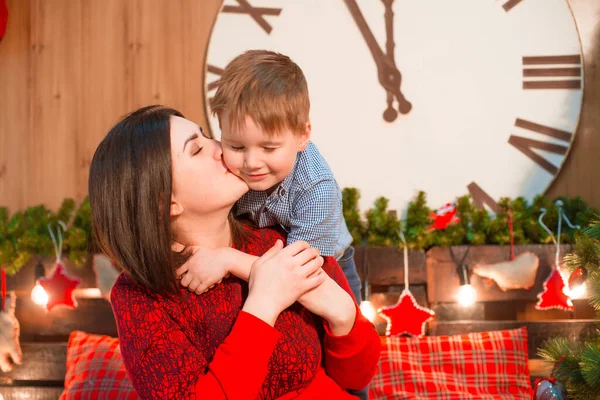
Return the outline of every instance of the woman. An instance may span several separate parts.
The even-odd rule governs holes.
[[[283,248],[284,236],[277,230],[245,227],[231,218],[230,211],[236,200],[248,190],[245,184],[224,167],[220,143],[203,135],[201,129],[174,110],[158,106],[149,106],[133,112],[111,129],[96,151],[90,169],[89,190],[95,234],[101,247],[123,271],[112,290],[111,301],[117,323],[124,362],[134,386],[142,398],[200,398],[219,399],[324,398],[339,399],[352,398],[344,389],[360,389],[369,382],[376,370],[380,348],[379,338],[372,326],[359,312],[343,274],[333,258],[322,258],[302,241]],[[181,288],[177,283],[176,270],[189,256],[189,251],[174,252],[177,243],[188,249],[197,246],[212,248],[234,247],[259,258],[249,271],[242,268],[206,293],[198,295]]]

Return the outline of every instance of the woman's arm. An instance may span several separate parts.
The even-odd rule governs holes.
[[[354,323],[349,332],[344,335],[336,334],[331,328],[331,324],[324,320],[325,334],[323,342],[323,353],[327,374],[342,387],[359,390],[365,387],[371,380],[376,372],[381,350],[381,343],[377,332],[372,324],[362,315],[358,306],[352,299],[350,286],[336,260],[332,257],[324,257],[324,263],[323,268],[327,273],[351,299],[353,304]]]
[[[259,391],[267,372],[268,361],[280,334],[271,326],[252,315],[241,311],[230,334],[218,348],[212,360],[208,360],[208,343],[195,343],[186,334],[175,318],[169,315],[160,302],[150,297],[137,286],[118,284],[112,289],[111,300],[119,332],[120,344],[124,362],[134,387],[140,396],[145,399],[168,399],[191,398],[229,399],[233,398],[254,399]]]
[[[166,305],[177,298],[167,300],[153,295],[121,276],[111,291],[111,301],[119,333],[122,355],[134,386],[141,396],[148,399],[193,398],[227,399],[255,399],[267,372],[268,361],[280,335],[273,327],[279,313],[295,302],[299,296],[322,283],[325,274],[313,275],[321,267],[322,260],[308,261],[314,257],[314,251],[305,243],[298,242],[282,250],[283,242],[279,241],[255,262],[250,275],[248,296],[229,334],[222,343],[210,343],[211,348],[219,347],[210,361],[209,343],[200,343],[187,336],[180,316],[170,315]],[[218,318],[206,317],[205,329],[211,330],[211,323],[218,323]],[[207,311],[207,315],[219,315],[219,304]],[[186,304],[176,304],[170,308],[185,308]]]

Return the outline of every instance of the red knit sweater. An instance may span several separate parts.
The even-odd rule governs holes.
[[[125,365],[134,386],[141,397],[149,399],[175,399],[190,398],[213,399],[272,399],[276,398],[325,399],[354,399],[343,388],[361,389],[366,386],[375,373],[380,353],[380,340],[373,326],[357,311],[356,321],[350,333],[344,336],[333,336],[324,321],[296,303],[281,313],[274,327],[241,310],[248,293],[247,283],[234,277],[228,278],[207,293],[199,296],[182,289],[180,297],[156,295],[137,284],[122,273],[112,290],[111,301],[118,328],[121,349]],[[249,230],[251,240],[241,251],[259,256],[268,250],[278,238],[285,239],[276,231],[271,229]],[[323,269],[347,291],[352,293],[346,279],[334,258],[326,257]]]

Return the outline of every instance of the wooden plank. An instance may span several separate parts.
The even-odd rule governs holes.
[[[540,259],[534,287],[529,290],[521,289],[505,291],[500,290],[496,284],[489,286],[485,280],[474,274],[471,278],[471,283],[477,292],[478,301],[499,301],[518,300],[537,301],[537,294],[542,291],[543,282],[549,275],[555,259],[555,245],[520,245],[515,247],[515,255],[528,251],[534,252]],[[427,252],[426,263],[428,290],[428,298],[430,302],[449,302],[456,301],[456,296],[459,286],[459,278],[448,248],[434,247]],[[479,263],[489,264],[508,260],[510,253],[510,246],[472,246],[465,262],[469,268]],[[454,252],[460,258],[466,250],[466,246],[456,246]],[[571,245],[561,245],[561,254],[567,254],[571,249]]]
[[[30,297],[17,297],[16,316],[20,323],[22,340],[66,340],[73,330],[79,330],[91,333],[103,334],[117,337],[117,331],[110,303],[103,299],[77,299],[78,307],[73,309],[62,306],[58,306],[49,312],[32,302]]]
[[[583,91],[584,106],[582,107],[575,138],[568,155],[559,173],[547,191],[547,195],[551,198],[565,195],[570,197],[575,196],[580,196],[593,207],[600,208],[600,158],[600,112],[600,76],[597,72],[600,65],[600,41],[598,33],[598,15],[600,15],[600,2],[596,0],[577,0],[569,2],[570,9],[576,22],[582,49],[585,80]]]
[[[499,330],[513,329],[525,326],[528,332],[529,358],[536,358],[538,349],[543,341],[549,338],[558,336],[567,338],[570,340],[580,342],[587,338],[597,335],[597,331],[600,327],[600,321],[596,320],[574,320],[530,321],[437,321],[435,320],[430,323],[430,334],[435,336],[444,335],[452,335]]]
[[[23,361],[21,365],[15,365],[12,371],[7,373],[2,374],[3,379],[9,379],[15,381],[49,381],[60,382],[64,381],[66,370],[66,358],[67,342],[55,343],[43,343],[25,342],[21,341],[21,345],[23,356]]]
[[[81,3],[82,46],[81,73],[82,84],[79,92],[80,106],[80,128],[76,143],[76,197],[79,201],[87,195],[89,167],[96,148],[112,126],[119,118],[132,110],[130,86],[132,58],[134,44],[130,39],[131,20],[138,16],[128,14],[129,8],[128,1],[118,0],[88,0]]]
[[[8,0],[7,5],[10,15],[6,34],[0,43],[0,110],[0,176],[0,206],[7,206],[11,212],[22,208],[27,202],[24,191],[26,173],[28,166],[27,160],[29,155],[27,146],[28,138],[31,134],[29,127],[30,121],[29,113],[30,81],[30,19],[31,7],[29,1],[15,0]]]
[[[184,74],[183,46],[185,42],[183,23],[183,16],[187,11],[183,6],[182,0],[165,1],[161,0],[137,0],[129,2],[130,8],[129,12],[132,31],[133,54],[131,79],[132,101],[132,108],[153,104],[164,104],[179,110],[183,105],[183,89],[187,84],[187,78]],[[195,72],[201,77],[202,70]],[[202,92],[202,87],[197,87],[198,92]],[[197,51],[201,51],[202,47],[196,47]]]
[[[183,0],[183,9],[182,26],[184,34],[182,40],[182,61],[184,84],[182,89],[183,101],[180,111],[189,119],[201,125],[206,132],[210,132],[208,122],[205,116],[205,112],[208,108],[204,98],[205,94],[204,87],[207,78],[206,69],[206,49],[213,26],[223,2],[219,0],[206,0],[202,1],[192,0]],[[221,132],[213,132],[219,139]]]
[[[25,399],[30,400],[55,400],[59,398],[64,389],[60,387],[41,387],[21,386],[17,387],[13,386],[0,386],[0,393],[4,398],[4,400],[21,400]]]
[[[358,272],[363,282],[368,279],[368,282],[373,285],[398,285],[404,283],[404,270],[403,251],[397,248],[377,247],[368,247],[356,246],[354,257]],[[409,251],[409,284],[427,284],[426,261],[425,253],[421,251]]]
[[[431,306],[431,307],[436,313],[435,321],[473,320],[485,320],[485,312],[484,303],[477,303],[470,307],[464,307],[456,303],[438,303]]]
[[[76,145],[78,134],[86,134],[79,129],[80,114],[81,56],[81,0],[58,0],[52,1],[32,0],[32,64],[31,123],[27,146],[28,160],[27,176],[21,176],[28,205],[43,203],[53,209],[57,209],[65,197],[76,197],[77,167]]]

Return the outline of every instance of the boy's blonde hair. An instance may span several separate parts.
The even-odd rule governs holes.
[[[223,116],[227,117],[231,126],[235,129],[239,129],[244,125],[246,117],[250,117],[266,134],[273,135],[287,128],[295,134],[303,133],[309,120],[310,103],[306,79],[300,67],[288,57],[282,54],[265,50],[249,50],[238,56],[227,65],[219,82],[217,91],[210,104],[212,113],[218,117],[220,122]]]

